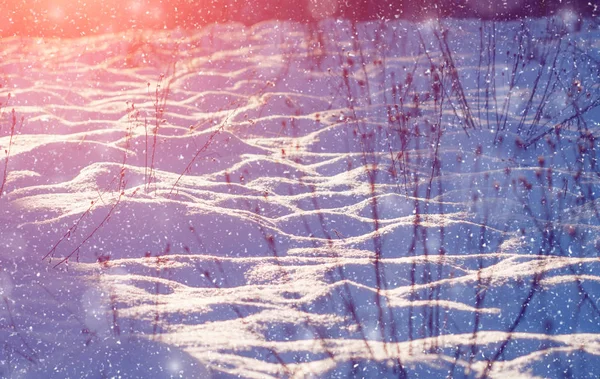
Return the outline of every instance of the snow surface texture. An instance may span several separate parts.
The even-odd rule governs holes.
[[[313,26],[271,21],[247,28],[237,24],[213,25],[200,31],[132,32],[66,40],[17,38],[0,40],[1,125],[0,265],[0,376],[11,378],[222,378],[353,377],[376,378],[600,378],[600,284],[597,141],[599,116],[600,31],[595,19],[580,23],[566,12],[560,18],[518,22],[446,21],[365,23],[327,20]]]

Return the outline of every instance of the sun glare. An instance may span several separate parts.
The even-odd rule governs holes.
[[[121,2],[114,0],[102,1],[98,0],[88,1],[44,0],[32,2],[26,2],[11,0],[6,5],[6,10],[0,13],[0,36],[16,35],[27,36],[44,36],[75,37],[118,30],[150,28],[161,28],[168,23],[172,24],[177,20],[182,20],[188,11],[185,6],[177,6],[180,1],[169,1],[169,13],[161,0],[128,0]]]
[[[62,23],[67,18],[61,6],[55,6],[50,8],[48,13],[50,18],[51,19],[58,23]]]

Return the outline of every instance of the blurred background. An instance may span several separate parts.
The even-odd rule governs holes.
[[[336,17],[362,21],[372,19],[424,19],[434,17],[482,18],[499,20],[546,16],[565,11],[584,17],[598,15],[600,11],[600,0],[441,0],[288,0],[127,0],[0,0],[0,37],[19,36],[71,37],[133,29],[172,29],[176,28],[193,29],[211,23],[232,21],[249,25],[271,19],[277,19],[301,22],[311,22],[330,17]]]

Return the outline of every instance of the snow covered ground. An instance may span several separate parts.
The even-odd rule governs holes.
[[[552,19],[505,22],[451,20],[368,22],[326,20],[312,26],[274,21],[247,27],[237,24],[214,25],[198,31],[128,32],[73,39],[12,38],[0,40],[0,296],[0,376],[10,378],[291,378],[506,378],[600,378],[600,217],[597,201],[600,179],[597,151],[600,116],[600,32],[597,19],[579,23],[571,13]]]

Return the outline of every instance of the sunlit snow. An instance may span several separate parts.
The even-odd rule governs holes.
[[[0,359],[0,376],[10,378],[270,378],[472,378],[600,378],[600,235],[597,197],[600,186],[596,147],[600,117],[600,29],[594,18],[575,26],[577,16],[566,11],[553,18],[501,22],[445,19],[354,22],[325,17],[315,25],[270,20],[247,27],[237,23],[215,24],[198,30],[130,31],[69,39],[15,37],[0,39]],[[315,2],[315,13],[334,13],[333,2]]]

